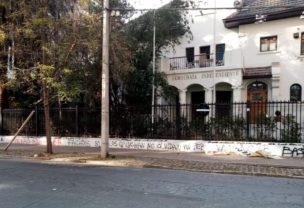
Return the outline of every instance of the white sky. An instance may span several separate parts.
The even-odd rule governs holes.
[[[133,4],[133,7],[137,9],[150,8],[155,9],[153,8],[158,8],[164,5],[165,4],[169,3],[172,0],[128,0],[128,1],[132,6]]]
[[[148,8],[155,9],[160,7],[170,2],[172,0],[127,0],[134,8],[139,9],[144,9]],[[232,7],[233,5],[233,1],[231,0],[217,0],[217,7]],[[214,7],[214,0],[194,0],[195,2],[200,4],[200,6],[205,6]]]

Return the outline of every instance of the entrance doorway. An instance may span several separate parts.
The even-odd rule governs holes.
[[[217,91],[216,94],[216,115],[220,117],[227,116],[229,116],[231,113],[231,106],[232,92],[230,91]]]
[[[231,104],[233,95],[232,91],[232,87],[230,84],[226,83],[218,83],[216,86],[216,116],[219,117],[226,117],[231,115],[232,111],[231,108],[232,110]]]
[[[205,92],[203,91],[200,91],[196,92],[191,92],[191,104],[194,105],[198,105],[205,102]]]
[[[258,119],[257,118],[266,114],[268,93],[267,86],[265,83],[257,81],[249,85],[247,91],[247,99],[250,104],[250,120],[254,122]]]
[[[197,118],[197,115],[196,110],[199,105],[203,103],[205,103],[205,92],[204,87],[198,84],[193,84],[187,88],[188,93],[189,93],[187,97],[188,97],[187,101],[191,104],[186,107],[187,108],[186,113],[187,111],[188,115],[192,115],[189,117],[189,121]]]
[[[216,94],[216,99],[217,103],[231,103],[232,96],[232,92],[230,91],[217,91]]]

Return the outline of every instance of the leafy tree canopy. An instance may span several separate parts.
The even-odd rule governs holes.
[[[150,11],[136,19],[128,23],[124,29],[125,37],[132,51],[133,56],[132,63],[133,68],[128,75],[127,93],[126,97],[129,103],[133,105],[147,105],[151,104],[153,75],[152,69],[153,53],[153,29],[155,23],[156,31],[156,55],[158,59],[162,48],[178,44],[181,37],[187,35],[191,38],[191,32],[189,26],[189,20],[187,12],[181,9],[194,5],[192,1],[173,0],[172,2],[159,9],[154,11]],[[169,87],[163,74],[157,72],[155,75],[155,85],[158,89],[162,89],[156,94],[164,96],[170,96],[172,91],[167,89]],[[173,8],[180,8],[180,10],[172,9]]]

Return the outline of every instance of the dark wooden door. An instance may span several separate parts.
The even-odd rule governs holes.
[[[248,88],[247,93],[248,91],[247,98],[247,99],[250,103],[250,117],[252,122],[256,121],[257,118],[263,116],[265,116],[267,112],[266,113],[267,107],[267,96],[268,98],[267,86],[265,83],[259,82],[254,82],[256,83],[252,83]]]

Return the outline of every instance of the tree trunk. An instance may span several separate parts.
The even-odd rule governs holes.
[[[62,103],[60,98],[58,94],[57,100],[58,104],[58,109],[59,123],[59,128],[57,134],[58,132],[60,136],[61,135],[63,134],[62,121]]]
[[[2,110],[3,106],[3,94],[4,88],[1,84],[0,87],[0,107]]]
[[[43,89],[43,96],[44,106],[45,124],[46,141],[47,143],[47,153],[52,154],[53,154],[52,144],[51,137],[51,131],[50,118],[50,114],[49,97],[49,90],[44,84]]]

